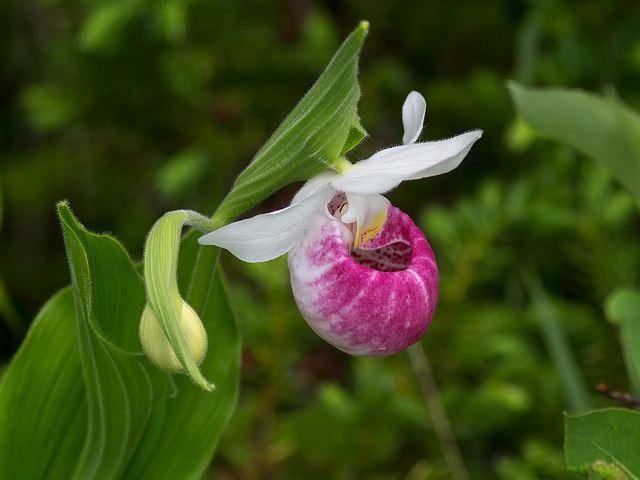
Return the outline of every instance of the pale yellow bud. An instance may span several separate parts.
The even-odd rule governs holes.
[[[155,314],[147,303],[142,315],[140,325],[140,337],[143,348],[148,358],[160,369],[171,372],[185,373],[185,369],[180,363],[174,351],[162,330]],[[180,318],[179,325],[187,341],[190,350],[195,360],[199,364],[204,358],[207,348],[207,336],[203,325],[198,315],[188,303],[182,300],[182,313]]]

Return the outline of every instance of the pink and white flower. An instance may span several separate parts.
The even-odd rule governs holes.
[[[293,294],[302,315],[318,335],[342,351],[359,356],[384,356],[398,353],[419,340],[429,327],[435,311],[438,293],[438,273],[434,255],[424,235],[406,214],[391,205],[381,194],[398,186],[402,181],[430,177],[451,171],[459,165],[483,131],[473,130],[445,140],[416,143],[422,129],[426,107],[425,99],[418,92],[410,92],[403,106],[402,115],[404,128],[403,145],[383,150],[353,165],[343,159],[336,166],[309,180],[296,195],[289,207],[236,222],[201,237],[199,243],[225,248],[242,260],[249,262],[267,261],[287,253]]]

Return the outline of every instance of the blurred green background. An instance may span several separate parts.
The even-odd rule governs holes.
[[[540,139],[516,118],[504,82],[510,78],[532,86],[564,85],[616,96],[640,110],[640,4],[636,1],[558,0],[414,1],[390,2],[288,0],[231,2],[219,0],[6,0],[0,4],[0,167],[3,215],[0,236],[0,352],[5,365],[18,347],[33,316],[48,297],[70,281],[54,204],[65,198],[88,229],[115,235],[140,260],[145,234],[164,211],[186,207],[211,215],[234,179],[318,77],[343,39],[364,18],[372,23],[360,63],[361,100],[359,112],[370,137],[349,156],[352,162],[402,140],[400,109],[409,90],[420,90],[429,104],[422,140],[437,139],[480,127],[485,133],[460,168],[445,176],[408,183],[389,195],[390,200],[413,217],[434,248],[441,273],[440,303],[431,329],[422,342],[470,479],[576,479],[564,470],[562,412],[613,404],[592,391],[599,380],[621,390],[629,389],[616,331],[606,320],[601,303],[620,284],[640,284],[640,227],[637,204],[604,170],[566,147]],[[456,478],[434,430],[434,411],[426,407],[414,369],[405,353],[386,359],[352,359],[320,341],[302,321],[290,293],[285,259],[251,266],[223,255],[230,291],[245,338],[241,398],[238,410],[222,438],[209,477],[225,479],[322,479],[415,480]],[[291,185],[251,213],[283,207],[296,189]],[[576,363],[559,362],[552,338],[564,340]]]

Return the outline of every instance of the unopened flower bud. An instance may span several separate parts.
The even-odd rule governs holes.
[[[164,333],[151,307],[147,304],[142,314],[140,326],[140,337],[143,348],[148,358],[160,369],[171,372],[185,373],[185,369],[179,361]],[[203,360],[207,349],[207,336],[203,325],[198,315],[188,303],[182,300],[182,312],[178,323],[187,342],[191,353],[198,364]]]

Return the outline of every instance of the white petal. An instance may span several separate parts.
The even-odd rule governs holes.
[[[293,248],[303,235],[309,222],[319,214],[324,216],[323,204],[327,203],[335,193],[333,189],[326,186],[298,203],[277,211],[259,215],[232,223],[199,238],[199,243],[205,245],[215,245],[229,250],[233,255],[246,262],[254,263],[271,260],[288,252]]]
[[[405,101],[402,108],[402,117],[404,129],[403,144],[413,144],[417,139],[422,131],[426,108],[426,102],[423,96],[419,92],[413,91],[410,92]]]
[[[423,178],[438,175],[451,171],[459,165],[472,146],[482,135],[482,130],[474,130],[449,139],[399,146],[383,150],[364,160],[357,163],[351,168],[332,180],[331,184],[335,189],[349,193],[367,194],[384,193],[398,186],[402,181]]]

